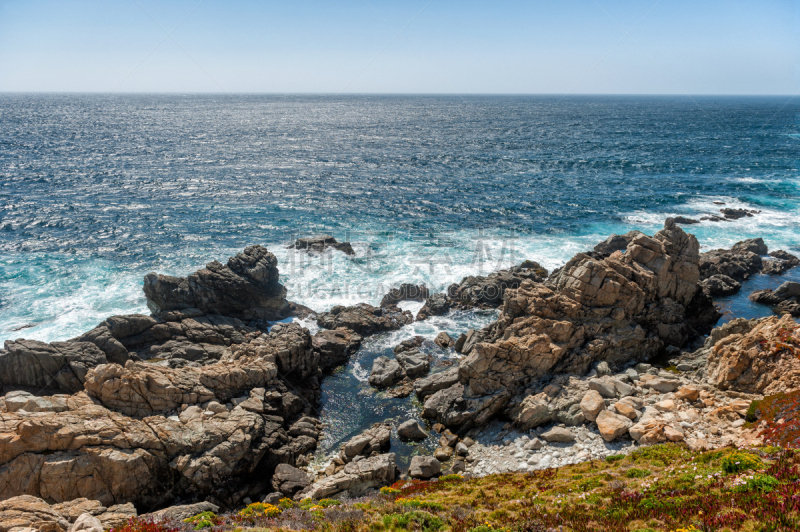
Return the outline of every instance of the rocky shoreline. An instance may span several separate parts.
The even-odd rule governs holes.
[[[742,282],[759,273],[779,276],[800,262],[786,250],[769,251],[762,239],[742,241],[729,249],[700,253],[699,241],[669,219],[654,237],[636,231],[610,238],[551,273],[532,261],[483,277],[468,277],[439,294],[407,283],[389,292],[378,308],[364,303],[320,313],[291,302],[279,280],[277,259],[262,246],[250,246],[224,264],[215,261],[185,278],[148,274],[143,287],[152,315],[113,316],[73,341],[47,343],[23,339],[6,342],[0,356],[0,530],[85,530],[75,525],[94,519],[105,527],[117,526],[132,516],[155,512],[193,515],[207,508],[235,508],[251,501],[358,496],[402,478],[429,478],[455,472],[483,475],[505,471],[532,471],[595,459],[662,442],[684,442],[693,450],[758,442],[758,430],[743,427],[752,401],[800,387],[800,360],[781,346],[787,330],[798,331],[800,284],[788,282],[774,291],[753,292],[750,299],[773,307],[779,315],[759,320],[736,320],[714,329],[720,315],[713,298],[741,290]],[[324,429],[319,420],[320,386],[326,374],[356,353],[365,337],[455,310],[500,309],[499,318],[484,329],[465,331],[460,337],[414,338],[395,347],[393,357],[379,357],[371,369],[369,383],[393,397],[417,396],[430,426],[378,424],[353,438],[319,467],[310,467]],[[409,441],[436,433],[440,445],[431,456],[414,456],[408,471],[399,471],[388,442],[393,431]],[[352,254],[352,246],[323,237],[295,241],[294,248],[314,253],[329,250]],[[433,373],[428,348],[463,355],[454,367]],[[290,318],[312,318],[321,329],[313,335]],[[416,316],[397,305],[405,301],[424,303]]]

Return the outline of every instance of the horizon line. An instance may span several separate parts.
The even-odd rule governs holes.
[[[231,96],[247,95],[254,96],[546,96],[559,97],[582,96],[675,97],[783,97],[791,99],[798,97],[800,94],[762,93],[610,93],[570,92],[566,93],[550,92],[465,92],[461,93],[451,92],[345,92],[279,91],[264,91],[260,92],[248,91],[118,91],[42,91],[34,90],[28,91],[0,90],[0,95],[101,95],[112,96],[135,95],[191,95],[214,96],[222,95]]]

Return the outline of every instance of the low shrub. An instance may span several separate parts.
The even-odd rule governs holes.
[[[260,502],[256,502],[249,505],[240,511],[239,515],[243,517],[275,517],[281,514],[282,510],[274,505]]]
[[[721,466],[724,472],[730,474],[735,474],[744,471],[763,468],[763,463],[760,458],[752,454],[739,451],[735,451],[722,458],[721,462]]]
[[[394,531],[397,530],[421,530],[424,532],[436,532],[444,527],[444,521],[441,519],[429,513],[422,511],[413,511],[400,514],[394,513],[383,516],[383,524],[386,529]]]
[[[213,512],[207,511],[185,519],[184,520],[185,523],[194,524],[194,530],[200,530],[205,528],[209,528],[217,524],[219,525],[217,516]]]
[[[652,473],[649,470],[645,469],[633,468],[629,468],[625,473],[626,478],[643,478],[648,476]]]

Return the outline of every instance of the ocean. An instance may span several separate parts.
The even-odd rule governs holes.
[[[151,271],[184,276],[214,259],[223,261],[249,244],[263,243],[276,255],[289,298],[318,310],[362,301],[377,304],[385,292],[402,282],[426,283],[439,290],[469,274],[487,273],[531,258],[551,270],[610,235],[635,229],[654,234],[668,216],[702,217],[728,207],[761,210],[760,215],[729,222],[704,222],[684,228],[698,237],[703,250],[726,247],[747,237],[763,237],[770,248],[800,253],[800,101],[776,97],[164,95],[0,95],[0,341],[21,337],[50,341],[72,338],[113,314],[148,312],[141,288],[143,275]],[[373,394],[363,382],[373,359],[416,332],[431,337],[443,329],[454,334],[492,321],[493,313],[463,313],[372,338],[350,364],[328,380],[323,393],[323,418],[334,422],[351,404],[347,390],[355,386],[363,396]],[[370,404],[371,414],[350,414],[328,434],[327,448],[381,416],[415,416],[416,408],[409,399]],[[336,252],[314,257],[285,248],[294,238],[325,233],[353,243],[355,258]],[[728,317],[769,315],[769,310],[746,300],[753,286],[774,286],[800,274],[793,272],[781,278],[760,277],[724,303]]]

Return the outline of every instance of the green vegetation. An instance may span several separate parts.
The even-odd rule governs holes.
[[[400,481],[376,494],[352,503],[330,500],[293,502],[286,499],[274,506],[256,503],[237,513],[208,518],[207,532],[286,530],[312,530],[324,532],[390,532],[410,530],[424,532],[546,532],[553,529],[565,532],[670,532],[703,531],[726,532],[771,532],[800,530],[800,452],[772,447],[763,447],[746,451],[728,448],[705,452],[690,451],[685,445],[672,443],[643,448],[627,456],[529,473],[503,474],[471,479],[450,476],[436,481]],[[172,523],[143,526],[135,522],[115,532],[187,532],[204,520],[198,516],[181,528]]]

